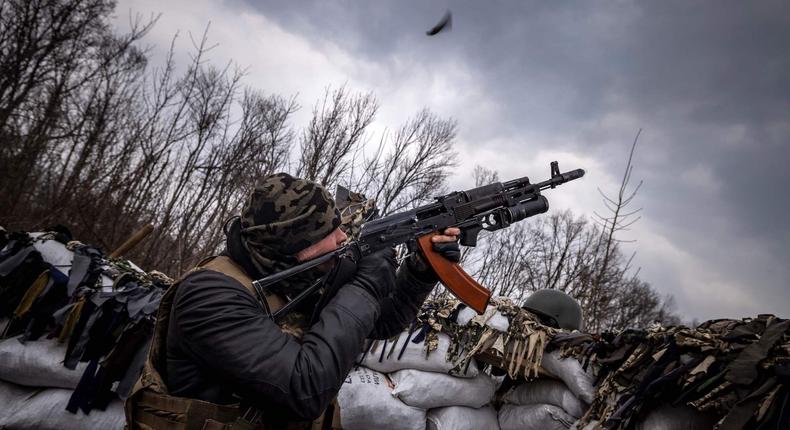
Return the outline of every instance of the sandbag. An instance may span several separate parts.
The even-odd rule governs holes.
[[[456,323],[462,326],[466,325],[475,318],[485,325],[501,332],[507,332],[509,328],[509,320],[492,306],[488,306],[486,310],[482,315],[478,315],[475,311],[468,307],[461,310],[456,318]]]
[[[497,413],[491,405],[480,408],[472,408],[460,406],[452,406],[433,409],[427,412],[427,430],[499,430]]]
[[[65,245],[53,239],[38,239],[33,242],[33,246],[42,256],[43,260],[62,272],[68,274],[74,259],[74,252],[67,249]],[[99,283],[105,291],[113,286],[113,279],[103,272],[99,277]],[[142,269],[130,261],[125,262],[131,268],[141,273],[145,273]],[[29,233],[31,237],[38,238],[46,233]]]
[[[118,400],[112,400],[105,411],[95,410],[86,415],[81,410],[74,414],[64,410],[73,391],[69,390],[52,388],[54,389],[32,390],[28,396],[19,400],[13,411],[5,416],[0,415],[0,428],[7,428],[17,430],[73,430],[96,429],[123,429],[125,422],[123,403]]]
[[[33,242],[33,246],[41,255],[43,260],[65,273],[67,273],[72,264],[74,253],[66,248],[65,245],[55,240],[47,239],[49,240],[37,240]],[[40,237],[42,233],[31,233],[30,236],[36,238]]]
[[[0,381],[0,428],[3,428],[2,423],[15,412],[19,405],[24,403],[27,399],[36,393],[36,389],[32,389],[28,387],[24,387],[14,384],[8,382]]]
[[[554,351],[550,353],[544,353],[542,360],[541,365],[547,372],[563,381],[568,388],[580,399],[588,404],[592,403],[595,393],[594,386],[594,377],[583,370],[581,365],[576,359],[571,357],[561,359],[559,351]]]
[[[577,418],[581,417],[585,411],[586,407],[565,385],[564,383],[558,380],[544,378],[524,383],[513,388],[506,393],[502,399],[505,403],[520,405],[541,404],[548,404],[560,407],[571,416]]]
[[[668,405],[663,405],[653,409],[641,420],[636,425],[636,430],[704,430],[713,428],[717,420],[715,415],[701,413],[690,407],[684,405],[675,407]]]
[[[392,395],[392,387],[386,376],[381,373],[360,366],[351,371],[342,385],[336,399],[340,409],[340,419],[343,430],[364,430],[375,429],[398,430],[424,430],[426,423],[426,410],[412,407],[405,404]]]
[[[502,430],[567,430],[574,424],[575,419],[570,416],[557,406],[545,404],[539,405],[515,405],[505,404],[500,410],[498,416],[499,425]]]
[[[443,333],[438,333],[438,347],[426,357],[423,342],[415,343],[409,341],[400,359],[398,359],[402,348],[408,337],[408,333],[403,331],[395,342],[393,352],[389,354],[393,347],[393,342],[388,342],[382,358],[382,351],[385,346],[383,341],[379,341],[364,357],[364,359],[360,364],[365,367],[384,373],[389,373],[404,369],[414,369],[431,372],[450,373],[454,367],[454,363],[447,361],[446,356],[451,342],[449,336]],[[464,372],[455,374],[462,377],[476,377],[479,371],[473,358]]]
[[[496,387],[496,381],[486,374],[481,372],[474,378],[461,378],[441,373],[427,372],[411,369],[404,369],[391,374],[390,377],[395,385],[392,394],[408,405],[420,408],[427,409],[449,406],[463,406],[478,408],[487,404],[492,400]]]
[[[34,341],[29,341],[23,344],[19,342],[18,337],[0,341],[0,380],[11,382],[21,385],[35,387],[47,387],[75,389],[88,363],[79,363],[74,371],[63,366],[67,345],[58,343],[56,339],[41,339]]]

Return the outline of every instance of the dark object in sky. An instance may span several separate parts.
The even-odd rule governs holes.
[[[429,36],[435,35],[444,30],[451,30],[452,26],[452,15],[448,9],[447,11],[440,21],[432,28],[425,33]]]

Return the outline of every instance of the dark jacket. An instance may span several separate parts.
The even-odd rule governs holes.
[[[436,283],[433,274],[419,276],[404,265],[397,272],[395,293],[379,303],[367,292],[357,286],[349,285],[342,287],[322,311],[319,319],[300,340],[282,332],[279,327],[263,314],[255,298],[237,281],[223,274],[209,270],[197,270],[183,279],[175,295],[168,329],[166,382],[171,394],[225,404],[238,402],[240,397],[253,403],[267,414],[289,419],[310,420],[318,416],[334,397],[362,350],[366,337],[385,338],[396,334],[412,321],[422,303]]]

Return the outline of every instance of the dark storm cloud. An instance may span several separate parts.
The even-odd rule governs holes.
[[[517,146],[523,131],[564,138],[565,149],[604,159],[613,176],[619,176],[624,150],[639,126],[646,129],[637,158],[637,175],[646,181],[639,198],[651,223],[677,245],[733,283],[753,293],[765,310],[789,315],[790,303],[790,230],[787,219],[790,212],[790,18],[790,5],[786,2],[560,2],[317,2],[247,3],[286,29],[312,40],[329,40],[358,57],[374,61],[406,56],[441,71],[454,61],[461,62],[479,76],[486,94],[502,107],[503,117],[478,132],[502,136]],[[706,299],[668,285],[676,281],[653,266],[650,282],[692,303],[680,309],[695,316],[715,316],[715,304],[704,309]],[[448,7],[453,11],[453,31],[430,39],[424,35]],[[629,119],[621,122],[610,120],[619,116]]]

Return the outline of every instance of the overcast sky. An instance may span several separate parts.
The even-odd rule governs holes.
[[[187,53],[190,33],[199,38],[210,21],[211,60],[221,65],[232,59],[247,69],[246,83],[267,92],[296,97],[303,108],[297,113],[294,126],[304,125],[314,103],[328,85],[373,92],[381,105],[376,130],[399,125],[423,107],[459,122],[456,146],[462,160],[450,182],[452,189],[472,186],[471,169],[478,164],[497,170],[503,179],[526,175],[536,180],[548,177],[548,161],[559,160],[561,169],[585,168],[585,178],[550,192],[551,207],[589,216],[604,209],[596,188],[615,194],[631,143],[639,128],[643,129],[634,161],[634,178],[645,182],[633,206],[643,208],[643,218],[621,237],[635,242],[624,249],[635,254],[641,276],[663,294],[673,294],[683,318],[743,317],[765,312],[790,317],[790,168],[790,2],[690,1],[600,2],[296,1],[288,2],[193,0],[120,0],[115,25],[126,31],[130,14],[162,14],[147,40],[156,61],[178,30],[177,48]],[[449,7],[453,14],[453,29],[431,38],[425,35]]]

